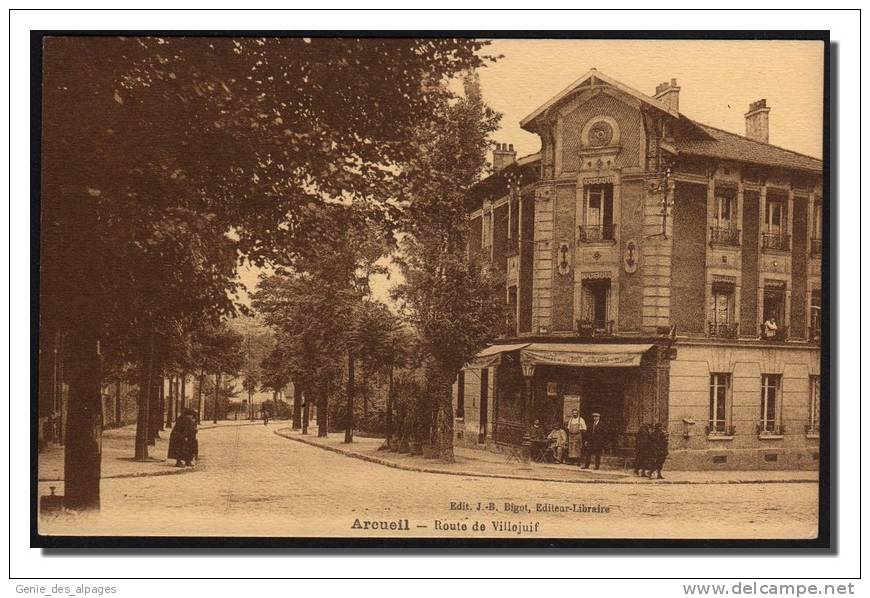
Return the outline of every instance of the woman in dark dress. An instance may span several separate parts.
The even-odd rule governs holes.
[[[168,458],[172,459],[176,459],[176,467],[180,467],[185,465],[191,466],[198,453],[198,445],[196,437],[196,422],[194,414],[192,410],[186,409],[177,420],[170,435],[170,439],[168,453]]]

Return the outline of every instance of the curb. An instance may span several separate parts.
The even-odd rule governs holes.
[[[794,479],[770,480],[710,480],[706,481],[682,480],[658,480],[647,482],[643,482],[630,478],[625,480],[581,479],[575,480],[537,476],[531,477],[506,474],[498,474],[448,470],[407,465],[374,456],[321,444],[315,441],[281,433],[292,429],[290,428],[280,428],[272,432],[277,436],[334,453],[400,470],[456,476],[507,479],[526,481],[537,481],[576,484],[619,484],[644,485],[648,484],[665,485],[715,485],[738,484],[767,484],[774,483],[793,484],[818,483],[817,480]]]
[[[179,475],[203,471],[207,468],[205,465],[201,465],[197,463],[194,467],[175,468],[165,471],[127,473],[107,476],[101,476],[100,480],[113,479],[132,478],[151,477],[175,475]],[[45,482],[59,482],[63,483],[65,480],[61,478],[40,478],[36,481],[40,483]]]

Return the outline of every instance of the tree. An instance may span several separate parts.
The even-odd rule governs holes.
[[[95,508],[99,506],[101,341],[113,337],[129,343],[142,372],[140,384],[149,388],[159,366],[154,360],[159,340],[173,320],[189,315],[192,320],[232,315],[237,289],[233,272],[240,255],[259,265],[304,253],[335,230],[320,208],[327,202],[354,198],[388,214],[393,210],[384,200],[401,165],[411,153],[414,128],[444,92],[434,83],[481,62],[478,52],[485,42],[451,39],[51,37],[44,44],[40,314],[42,340],[62,331],[70,353],[65,502],[71,508]],[[150,408],[145,394],[139,415],[148,421]]]
[[[497,292],[502,282],[498,273],[466,257],[467,224],[464,207],[466,193],[485,171],[488,136],[496,129],[500,117],[483,103],[476,75],[470,74],[464,78],[464,96],[439,104],[432,118],[419,128],[417,154],[407,169],[407,186],[404,190],[405,216],[402,222],[405,235],[399,262],[406,281],[395,290],[405,313],[418,331],[420,347],[429,358],[429,382],[433,396],[440,456],[444,461],[453,461],[453,417],[451,387],[459,371],[483,346],[501,320],[502,306]]]

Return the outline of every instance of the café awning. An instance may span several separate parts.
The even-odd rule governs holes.
[[[490,367],[501,364],[501,357],[504,353],[518,350],[529,346],[529,342],[524,344],[513,344],[493,345],[480,351],[466,367],[477,369]]]
[[[551,365],[575,367],[635,367],[639,366],[643,354],[651,348],[653,344],[583,344],[533,343],[523,347],[521,353],[521,361],[523,365]]]

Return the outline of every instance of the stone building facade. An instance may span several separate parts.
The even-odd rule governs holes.
[[[469,254],[489,261],[505,274],[505,330],[466,367],[454,388],[457,442],[486,449],[518,441],[534,418],[551,428],[577,407],[586,418],[599,411],[610,433],[612,456],[629,455],[640,423],[664,423],[670,434],[670,467],[693,469],[817,468],[821,404],[826,386],[821,365],[823,305],[822,243],[824,203],[821,160],[768,144],[769,111],[764,99],[752,104],[747,112],[745,137],[698,123],[679,112],[680,89],[674,79],[659,85],[652,96],[643,94],[593,69],[522,121],[521,127],[541,137],[541,152],[517,160],[512,146],[497,145],[493,174],[474,187],[468,195]]]

